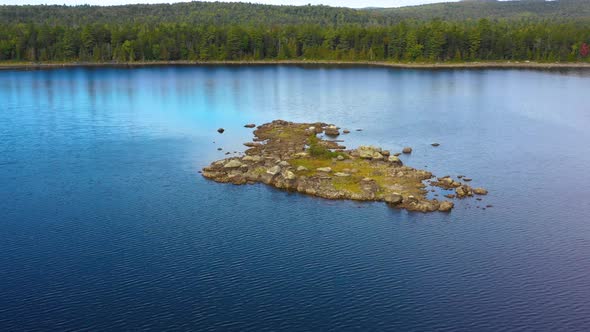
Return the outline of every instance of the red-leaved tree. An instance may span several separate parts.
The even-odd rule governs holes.
[[[587,57],[590,53],[590,47],[587,43],[583,43],[581,46],[580,51],[580,55],[583,57]]]

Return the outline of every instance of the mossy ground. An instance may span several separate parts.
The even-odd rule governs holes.
[[[320,173],[316,168],[329,167],[332,169],[332,185],[338,190],[345,190],[352,193],[358,193],[362,191],[361,186],[362,179],[368,178],[373,179],[380,189],[385,192],[390,191],[403,193],[409,195],[413,195],[417,197],[425,195],[424,185],[420,179],[394,175],[395,170],[391,166],[384,163],[377,163],[362,159],[346,159],[342,161],[337,160],[313,157],[290,159],[290,164],[296,168],[302,166],[308,169],[307,171],[300,171],[296,174],[311,177]],[[333,176],[337,172],[350,174],[350,176],[344,177]]]

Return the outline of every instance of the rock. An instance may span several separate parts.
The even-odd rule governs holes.
[[[402,151],[405,154],[411,154],[412,152],[412,148],[410,147],[404,147]]]
[[[220,128],[216,131],[221,134],[222,133],[226,130],[224,128]]]
[[[438,143],[432,143],[431,146],[436,147],[440,146],[440,144]]]
[[[278,174],[281,170],[280,166],[276,165],[267,170],[266,173],[274,176],[274,175]]]
[[[458,175],[457,178],[461,179],[466,176],[462,175]]]
[[[256,125],[252,123],[244,125],[245,128],[252,128],[256,127]]]
[[[446,194],[445,197],[452,199],[456,197],[456,195],[454,194]]]
[[[384,201],[390,204],[398,204],[402,203],[403,199],[402,195],[398,193],[392,193],[384,196]]]
[[[349,134],[350,132],[350,130],[344,129],[343,132],[343,134]]]
[[[463,180],[463,181],[468,182],[473,181],[471,180],[473,179],[464,177]]]
[[[324,133],[328,136],[337,136],[340,134],[338,128],[335,126],[329,126],[324,129]]]
[[[336,172],[334,175],[338,177],[349,177],[350,175],[350,174],[342,172]]]
[[[355,130],[360,132],[361,131],[363,131],[363,129],[359,128],[357,129]]]
[[[307,168],[303,166],[298,166],[296,170],[297,171],[299,172],[308,171],[308,168]]]
[[[486,189],[482,188],[474,188],[473,190],[473,194],[474,193],[478,195],[487,195],[488,193],[488,191]]]
[[[458,198],[460,198],[468,196],[472,196],[473,194],[472,188],[466,185],[461,185],[461,186],[456,188],[455,191],[457,195]]]
[[[345,159],[344,156],[340,155],[338,155],[336,159],[340,161],[343,161]]]
[[[247,155],[242,158],[242,161],[249,162],[259,162],[263,159],[258,155],[252,156]]]
[[[291,165],[286,161],[280,161],[278,164],[279,166],[284,167],[288,167]]]
[[[383,155],[379,152],[376,151],[374,152],[373,153],[372,159],[375,160],[382,160],[384,159]]]
[[[382,160],[383,156],[380,154],[381,150],[382,149],[371,146],[361,146],[357,148],[356,152],[357,152],[359,157],[363,159],[372,159],[376,157],[379,158],[380,155]]]
[[[247,147],[258,147],[263,145],[261,143],[253,142],[247,142],[242,144]]]
[[[438,211],[445,212],[447,212],[453,209],[454,205],[454,203],[449,201],[442,201],[439,206]]]
[[[388,160],[389,162],[400,166],[403,165],[402,161],[396,156],[391,155],[391,156],[388,157]]]
[[[380,153],[385,157],[389,157],[391,155],[390,151],[386,150],[384,150]]]
[[[221,148],[217,148],[218,151],[221,151],[223,149]]]
[[[284,177],[284,178],[288,180],[292,180],[296,179],[296,175],[292,172],[290,171],[286,171]]]
[[[329,167],[322,167],[315,169],[320,172],[323,172],[328,173],[332,172],[332,169]]]
[[[398,153],[394,153],[393,156],[399,157],[401,154],[402,153],[396,152]]]
[[[234,159],[230,161],[223,166],[225,168],[238,168],[242,166],[243,164],[239,161],[235,159]]]

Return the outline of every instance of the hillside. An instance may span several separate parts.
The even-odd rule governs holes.
[[[487,18],[494,19],[539,19],[566,20],[590,18],[590,0],[570,0],[548,1],[534,0],[512,1],[467,1],[396,8],[378,9],[374,8],[360,9],[340,8],[324,6],[278,6],[242,3],[191,2],[187,3],[113,6],[106,7],[96,6],[0,6],[0,22],[5,24],[24,23],[40,24],[44,23],[74,26],[92,23],[181,23],[227,25],[240,24],[289,25],[298,24],[316,24],[324,26],[339,26],[349,24],[357,24],[365,26],[385,25],[394,24],[402,20],[430,20],[434,19],[449,20],[461,20]]]

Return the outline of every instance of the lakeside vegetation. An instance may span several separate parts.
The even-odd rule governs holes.
[[[586,0],[562,0],[557,3],[526,1],[515,4],[495,3],[457,3],[450,11],[450,4],[411,7],[396,9],[373,9],[359,10],[321,6],[274,6],[237,3],[191,3],[168,5],[143,5],[106,7],[86,6],[0,6],[0,62],[139,62],[162,61],[251,61],[300,60],[418,62],[423,63],[481,61],[590,62],[590,2]],[[465,21],[460,14],[472,12],[479,7],[481,19]],[[511,12],[508,19],[495,19],[497,13]],[[527,10],[534,14],[520,15]]]

